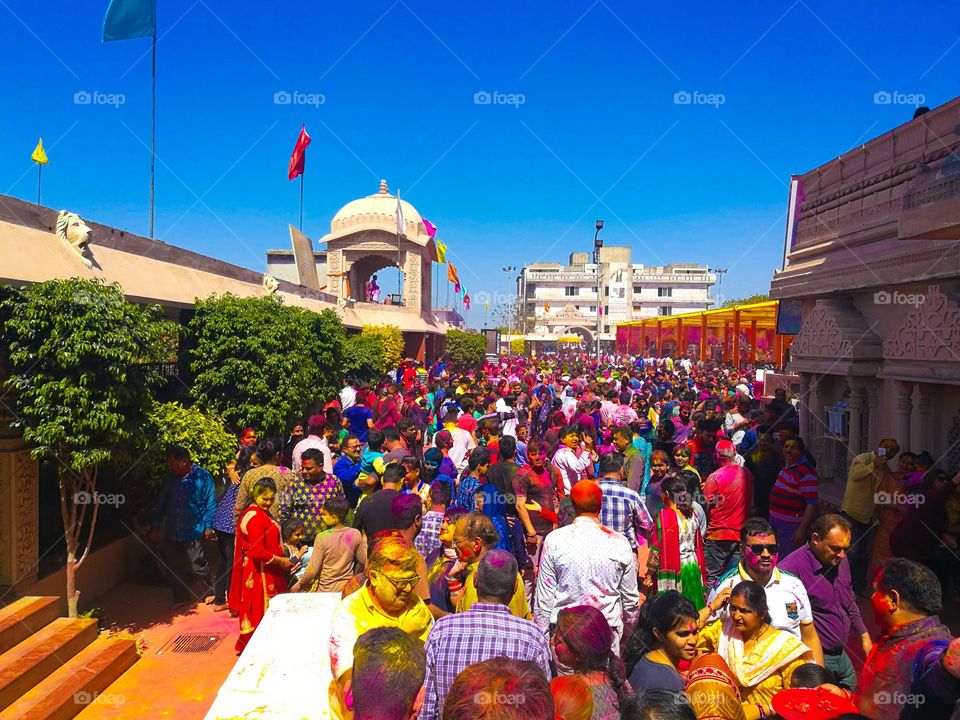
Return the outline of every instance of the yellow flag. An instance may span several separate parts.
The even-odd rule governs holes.
[[[484,301],[485,309],[488,310],[489,308],[489,301],[487,300]]]
[[[435,245],[437,254],[437,262],[442,263],[446,263],[446,255],[447,247],[440,241],[436,241]]]
[[[39,164],[43,164],[44,165],[49,163],[48,158],[44,149],[41,136],[37,145],[31,156],[31,160]]]

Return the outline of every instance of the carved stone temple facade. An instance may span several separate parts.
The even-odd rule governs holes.
[[[791,351],[790,369],[801,377],[801,433],[811,446],[824,479],[833,479],[835,491],[840,494],[852,456],[876,448],[881,438],[894,437],[905,451],[929,450],[940,468],[953,472],[960,468],[960,166],[960,101],[959,97],[795,178],[795,222],[789,232],[785,269],[776,272],[771,284],[771,297],[802,302],[802,325]]]

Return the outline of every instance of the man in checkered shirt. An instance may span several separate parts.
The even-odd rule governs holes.
[[[599,484],[603,494],[600,515],[600,521],[602,525],[625,536],[634,552],[640,551],[643,556],[648,549],[647,543],[654,524],[644,502],[639,493],[626,486],[623,481],[624,456],[618,453],[607,453],[600,458],[600,477]]]
[[[465,612],[446,616],[437,620],[427,639],[425,649],[427,658],[424,700],[419,720],[439,720],[442,715],[444,701],[457,675],[469,665],[502,656],[518,660],[529,660],[537,663],[546,677],[550,677],[548,642],[544,633],[531,621],[513,616],[507,606],[515,592],[518,575],[517,563],[512,554],[505,551],[491,550],[484,554],[480,561],[476,575],[478,601]]]

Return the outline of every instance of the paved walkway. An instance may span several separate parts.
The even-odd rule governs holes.
[[[126,582],[98,599],[95,604],[104,611],[105,629],[130,632],[145,642],[145,652],[138,662],[77,716],[82,720],[140,717],[159,718],[169,717],[178,720],[202,720],[237,659],[234,647],[238,631],[238,621],[226,611],[214,614],[211,607],[202,604],[174,614],[168,608],[172,601],[169,589]],[[184,633],[226,634],[214,649],[206,653],[172,653],[172,640]]]

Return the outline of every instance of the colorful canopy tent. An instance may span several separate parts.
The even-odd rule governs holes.
[[[652,354],[659,357],[668,356],[678,358],[684,355],[697,359],[731,362],[738,367],[743,363],[767,362],[782,369],[786,352],[795,336],[776,334],[776,323],[779,300],[768,301],[668,316],[660,316],[617,324],[616,351],[622,354]]]

